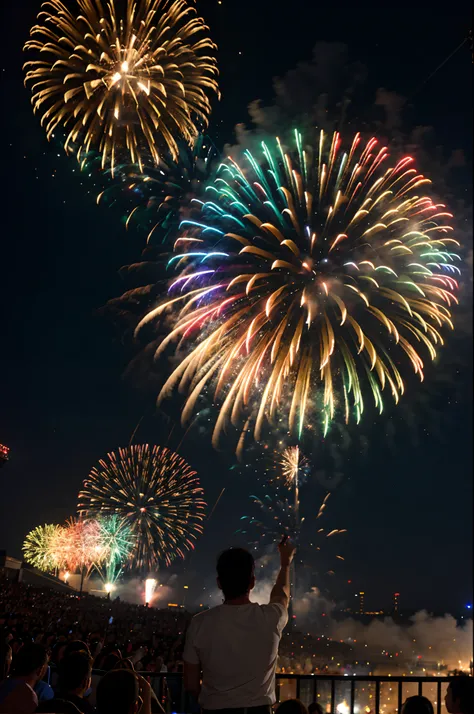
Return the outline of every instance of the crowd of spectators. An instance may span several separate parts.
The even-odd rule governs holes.
[[[131,698],[136,688],[136,698],[146,698],[149,677],[139,677],[133,672],[170,674],[183,671],[182,656],[185,632],[191,615],[182,610],[161,610],[110,599],[33,587],[0,577],[0,662],[0,712],[68,712],[88,714],[95,710],[109,714],[103,700],[100,704],[99,680],[103,691],[110,679],[92,673],[92,669],[108,672],[119,669],[120,675],[115,675],[114,691],[120,691],[123,685]],[[159,691],[163,704],[171,703],[176,694],[173,678],[167,677]],[[150,692],[150,711],[161,711],[157,698]],[[114,708],[114,714],[120,714],[121,708]],[[124,694],[119,700],[128,701]]]
[[[162,671],[174,672],[182,670],[182,655],[185,631],[191,615],[183,610],[161,610],[130,604],[119,599],[110,600],[85,594],[80,596],[74,591],[67,593],[33,587],[4,579],[0,579],[0,629],[8,639],[14,656],[26,641],[43,644],[51,654],[51,663],[58,664],[68,642],[81,641],[86,643],[94,660],[94,667],[102,664],[109,655],[132,657],[136,668],[141,671],[157,672]]]
[[[168,674],[183,672],[183,651],[191,615],[183,610],[161,610],[93,596],[32,587],[0,576],[0,714],[148,714],[180,710],[181,683]],[[446,710],[452,714],[473,714],[473,681],[467,688],[465,680],[450,684],[446,701]],[[319,704],[313,703],[308,709],[298,700],[287,700],[277,708],[277,714],[324,714]],[[405,704],[402,714],[433,714],[433,707],[425,697],[411,697]],[[187,700],[187,711],[199,712],[197,705]],[[157,679],[152,677],[153,672],[167,675]],[[294,648],[294,632],[291,637]]]

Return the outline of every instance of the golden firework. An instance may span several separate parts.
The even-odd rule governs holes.
[[[26,82],[31,88],[34,111],[40,114],[49,141],[56,129],[65,129],[65,151],[76,150],[79,161],[92,149],[100,151],[103,169],[107,164],[113,170],[118,161],[131,161],[142,169],[145,162],[157,164],[162,150],[167,149],[176,160],[178,153],[177,138],[182,137],[190,144],[200,132],[197,125],[206,126],[211,109],[209,95],[218,92],[215,46],[207,34],[208,28],[186,0],[126,0],[125,14],[118,13],[114,0],[104,3],[100,0],[74,0],[75,8],[69,10],[61,0],[50,0],[44,3],[24,49],[40,54],[40,58],[25,63]]]

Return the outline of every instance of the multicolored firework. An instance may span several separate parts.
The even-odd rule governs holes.
[[[134,547],[127,565],[146,573],[156,569],[160,562],[169,565],[175,557],[185,557],[185,551],[194,548],[194,541],[201,532],[205,506],[202,489],[195,471],[177,454],[164,447],[141,445],[133,446],[110,453],[94,467],[84,483],[78,499],[78,510],[84,517],[92,517],[117,515],[127,523],[134,538]]]
[[[272,146],[262,142],[262,155],[256,158],[245,150],[242,165],[230,158],[220,165],[215,181],[206,188],[208,201],[193,201],[202,210],[199,220],[183,220],[171,262],[181,273],[170,283],[168,299],[148,313],[137,330],[171,312],[172,327],[157,351],[158,355],[177,340],[179,363],[162,388],[160,401],[176,387],[188,394],[181,419],[188,422],[202,395],[219,407],[212,440],[216,446],[225,427],[230,424],[241,430],[240,442],[250,430],[257,441],[263,439],[265,426],[279,426],[301,439],[305,425],[319,422],[324,435],[340,413],[347,423],[352,416],[359,423],[369,395],[379,413],[383,411],[383,392],[388,389],[396,403],[404,392],[406,372],[412,370],[422,379],[426,355],[434,360],[443,340],[443,328],[453,328],[450,306],[456,303],[458,244],[447,222],[453,215],[423,192],[431,182],[418,172],[410,155],[390,164],[388,151],[373,138],[364,143],[358,133],[346,149],[338,132],[331,137],[321,132],[318,146],[306,146],[300,133],[295,131],[295,149],[286,149],[278,138]]]
[[[106,559],[109,554],[108,548],[102,537],[101,528],[97,520],[69,518],[64,527],[59,527],[52,543],[52,554],[53,561],[58,567],[67,568],[71,573],[80,570],[89,570]]]
[[[96,519],[99,526],[102,545],[102,550],[105,550],[106,556],[94,564],[102,578],[107,585],[113,585],[121,573],[127,562],[134,548],[134,537],[131,529],[126,520],[118,515],[114,514],[110,516],[100,516]]]
[[[24,49],[39,54],[39,59],[26,62],[26,84],[31,86],[34,111],[40,113],[49,140],[57,129],[65,129],[65,151],[75,150],[79,161],[94,148],[101,154],[102,168],[115,166],[127,159],[142,170],[146,163],[158,164],[162,151],[168,150],[175,161],[178,157],[177,137],[192,143],[199,132],[196,122],[206,126],[210,110],[209,95],[218,94],[215,46],[208,36],[208,28],[187,0],[125,0],[125,13],[121,16],[114,1],[103,4],[102,0],[74,0],[69,8],[60,0],[48,0],[44,4]]]
[[[201,191],[201,185],[210,179],[217,151],[209,137],[199,134],[191,146],[182,140],[177,142],[177,158],[169,154],[161,156],[157,166],[146,165],[142,171],[133,166],[120,167],[116,172],[120,175],[120,182],[113,182],[97,196],[97,203],[114,203],[121,198],[123,203],[127,203],[133,206],[127,217],[126,227],[135,226],[147,233],[147,248],[155,242],[161,245],[167,242],[170,236],[175,236],[181,219],[180,209]],[[86,162],[85,169],[90,167]]]
[[[47,524],[37,527],[28,533],[23,544],[22,548],[24,555],[26,561],[35,567],[45,572],[51,572],[55,570],[58,564],[54,556],[54,546],[60,530],[59,526],[51,524]]]

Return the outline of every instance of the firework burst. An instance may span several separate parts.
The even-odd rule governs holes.
[[[52,542],[52,553],[53,562],[59,567],[66,568],[71,572],[84,569],[88,571],[93,567],[103,562],[109,555],[108,545],[104,542],[98,520],[69,518],[64,527],[59,527],[56,536]]]
[[[277,463],[278,470],[286,485],[289,487],[296,483],[299,479],[300,474],[306,472],[309,467],[308,459],[302,454],[298,445],[293,447],[289,447],[284,450],[280,460]]]
[[[45,1],[24,49],[39,54],[39,58],[26,62],[26,82],[31,88],[34,111],[40,115],[49,140],[57,129],[65,130],[65,150],[76,150],[79,161],[93,149],[100,151],[102,168],[128,160],[142,169],[145,163],[158,164],[161,152],[167,149],[175,161],[178,155],[177,137],[192,143],[199,131],[197,125],[206,125],[210,111],[210,95],[218,93],[215,48],[207,33],[208,29],[193,7],[184,0],[125,0],[125,14],[118,13],[114,0],[103,4],[102,0],[72,0],[68,7],[60,0]]]
[[[38,569],[46,572],[50,572],[54,571],[58,564],[54,556],[54,546],[60,531],[60,527],[52,524],[46,524],[37,527],[28,533],[23,544],[22,548],[26,561]]]
[[[459,255],[446,208],[424,193],[431,182],[417,171],[410,156],[390,163],[388,151],[373,138],[364,143],[359,134],[344,149],[340,135],[327,136],[321,132],[318,146],[305,146],[300,133],[295,131],[295,149],[286,149],[277,138],[274,147],[263,142],[261,157],[246,151],[240,164],[230,158],[221,164],[215,181],[206,188],[208,201],[195,201],[202,211],[199,220],[183,220],[172,261],[181,273],[170,283],[168,299],[143,318],[137,330],[171,312],[171,329],[159,347],[158,355],[174,342],[179,342],[179,364],[161,389],[160,400],[176,387],[188,395],[182,414],[183,423],[189,419],[202,395],[219,407],[212,440],[216,446],[225,427],[230,424],[241,430],[241,441],[250,430],[259,441],[266,426],[284,428],[301,439],[305,425],[319,423],[324,436],[336,415],[359,422],[369,397],[379,412],[383,410],[383,395],[387,390],[397,403],[404,391],[407,373],[414,372],[423,380],[425,358],[435,359],[446,328],[453,328],[450,309],[456,298]]]
[[[205,504],[202,497],[203,492],[196,474],[186,462],[177,454],[164,447],[143,445],[129,447],[109,454],[94,467],[86,480],[79,495],[78,511],[86,517],[103,517],[115,515],[121,518],[129,527],[134,540],[134,546],[128,563],[130,567],[149,572],[156,568],[160,562],[169,565],[175,557],[185,557],[185,552],[194,546],[194,542],[202,530]]]
[[[104,581],[109,586],[114,584],[125,566],[134,548],[134,537],[131,529],[126,520],[115,514],[105,517],[100,516],[97,520],[100,530],[101,543],[102,547],[101,550],[105,552],[105,556],[101,557],[95,564],[96,568]]]

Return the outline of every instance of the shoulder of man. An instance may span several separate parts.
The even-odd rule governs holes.
[[[221,606],[215,606],[215,607],[196,613],[191,619],[189,623],[189,627],[201,624],[201,623],[206,621],[208,619],[212,619],[217,613],[221,608]]]
[[[20,711],[24,710],[26,712],[30,711],[35,712],[38,705],[38,699],[36,694],[32,688],[25,682],[19,682],[8,694],[2,702],[3,706],[2,711],[8,712],[10,706]]]
[[[281,632],[288,620],[288,610],[284,605],[278,602],[274,602],[268,604],[260,605],[260,608],[265,620],[273,626],[276,626]]]

